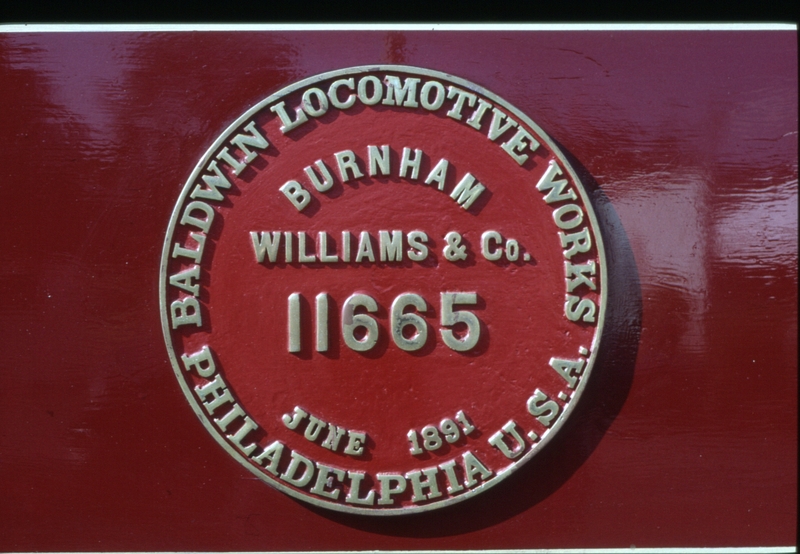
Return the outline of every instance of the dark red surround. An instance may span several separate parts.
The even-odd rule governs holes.
[[[795,32],[399,32],[21,33],[0,35],[0,284],[0,343],[3,355],[0,401],[0,551],[431,549],[719,546],[784,546],[797,544],[797,45]],[[298,502],[261,483],[220,448],[198,422],[180,391],[165,351],[158,310],[158,268],[167,224],[181,187],[208,146],[242,111],[294,81],[329,70],[372,63],[406,64],[447,72],[486,87],[530,116],[564,151],[590,191],[604,234],[609,265],[609,302],[603,348],[578,409],[552,443],[510,479],[469,501],[424,515],[384,518],[339,514]]]

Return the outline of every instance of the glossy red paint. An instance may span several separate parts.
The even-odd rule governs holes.
[[[3,206],[0,329],[4,357],[0,410],[1,550],[158,550],[437,549],[664,546],[765,546],[797,544],[797,45],[794,31],[375,32],[43,33],[0,34],[0,197]],[[158,268],[167,222],[182,185],[210,143],[248,107],[294,81],[329,70],[371,63],[407,64],[454,74],[486,87],[529,115],[565,152],[590,191],[604,235],[609,263],[609,301],[604,345],[577,410],[551,444],[511,478],[473,499],[429,514],[379,519],[312,508],[264,485],[222,451],[198,423],[176,383],[164,346],[158,311]]]

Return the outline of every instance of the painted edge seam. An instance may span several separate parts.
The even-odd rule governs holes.
[[[632,545],[627,548],[542,548],[499,550],[368,550],[316,550],[294,551],[283,550],[267,551],[251,551],[205,552],[201,554],[357,554],[531,554],[614,554],[618,553],[645,554],[735,554],[749,552],[756,554],[780,554],[797,552],[796,546],[688,547],[663,547],[649,548]],[[130,551],[125,554],[177,554],[174,552],[136,552]],[[114,552],[95,552],[90,554],[118,554]],[[16,552],[13,554],[36,554],[32,552]],[[52,552],[51,554],[71,554],[66,552]]]
[[[305,31],[502,31],[506,32],[529,31],[793,31],[797,32],[797,25],[792,23],[618,23],[600,24],[588,23],[574,24],[570,23],[558,24],[517,23],[477,24],[431,23],[398,24],[386,23],[365,24],[361,23],[345,24],[312,23],[282,24],[37,24],[0,24],[0,33],[21,33],[40,32],[44,33],[71,32],[189,32],[195,31],[220,32],[265,31],[282,32]]]

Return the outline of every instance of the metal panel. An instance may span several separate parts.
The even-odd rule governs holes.
[[[304,27],[128,27],[0,27],[0,168],[2,175],[0,338],[4,352],[0,444],[0,551],[472,550],[476,549],[774,547],[792,550],[797,541],[797,41],[795,26],[570,26]],[[175,380],[159,317],[159,267],[170,215],[195,167],[217,138],[247,109],[286,87],[318,74],[362,65],[404,65],[454,75],[486,89],[536,122],[586,187],[605,243],[609,274],[603,341],[582,398],[564,425],[541,452],[493,488],[457,504],[421,514],[378,518],[311,506],[264,484],[220,447],[198,421]],[[276,325],[285,330],[286,303],[273,308]],[[521,338],[537,332],[520,323],[508,331]],[[367,222],[376,233],[386,213]],[[324,144],[316,146],[321,158],[330,154]],[[503,290],[503,279],[485,284]],[[395,293],[381,300],[387,311]]]

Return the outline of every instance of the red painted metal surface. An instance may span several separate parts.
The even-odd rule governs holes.
[[[797,55],[795,31],[635,32],[395,32],[19,33],[0,35],[0,197],[2,201],[0,332],[3,352],[0,433],[0,550],[169,550],[428,549],[667,546],[764,546],[797,544]],[[208,146],[245,109],[290,83],[321,72],[368,63],[406,64],[455,74],[487,88],[528,114],[564,150],[592,195],[605,238],[609,265],[609,301],[604,344],[579,407],[547,449],[498,486],[468,501],[427,514],[379,519],[312,508],[261,483],[220,449],[196,419],[178,387],[165,350],[158,312],[158,263],[169,217],[184,182]]]
[[[353,68],[310,78],[250,109],[210,148],[189,179],[173,214],[165,245],[162,281],[162,319],[175,373],[196,413],[220,444],[256,476],[298,498],[346,512],[399,515],[462,501],[498,483],[546,446],[577,406],[600,348],[606,302],[606,260],[598,225],[586,195],[567,161],[537,127],[473,85],[440,73],[392,65]],[[446,101],[449,89],[463,96],[462,105]]]

